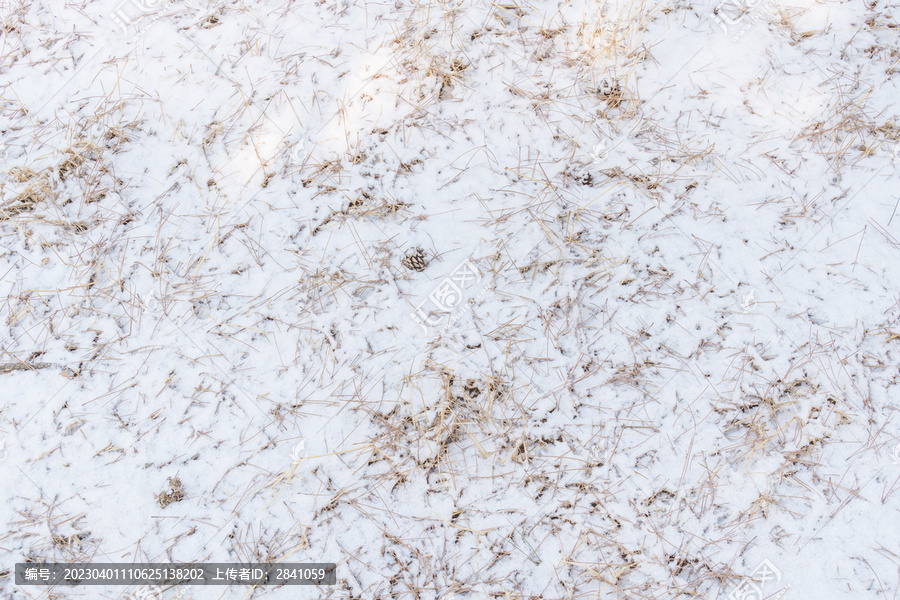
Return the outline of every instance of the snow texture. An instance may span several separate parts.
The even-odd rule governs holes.
[[[159,591],[159,599],[576,599],[896,598],[900,584],[900,437],[897,432],[900,343],[898,48],[899,6],[885,1],[727,0],[720,3],[410,1],[7,0],[3,6],[0,207],[0,380],[1,598],[143,598],[149,590],[118,587],[18,587],[8,573],[16,562],[336,562],[339,583],[332,587],[184,587]],[[162,498],[177,477],[184,492]]]

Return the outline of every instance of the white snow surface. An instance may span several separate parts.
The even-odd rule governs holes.
[[[7,0],[3,5],[0,209],[0,385],[0,572],[26,560],[66,562],[335,562],[339,581],[334,587],[185,587],[163,591],[161,598],[623,599],[734,598],[765,559],[779,576],[761,586],[764,599],[897,598],[900,587],[900,437],[897,432],[900,373],[900,216],[896,216],[900,134],[897,117],[900,4],[874,1],[589,2],[448,2],[111,0]],[[145,592],[130,587],[17,587],[8,572],[0,580],[1,598],[136,598]],[[466,265],[473,271],[444,312],[427,300]],[[185,497],[164,507],[156,499],[177,476]],[[401,264],[418,247],[427,259],[421,271]],[[416,308],[436,325],[419,326]]]

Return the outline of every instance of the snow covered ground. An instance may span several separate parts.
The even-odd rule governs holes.
[[[15,562],[336,562],[338,584],[331,587],[184,587],[162,591],[161,598],[481,599],[898,598],[900,586],[900,395],[900,219],[898,215],[900,6],[883,0],[671,2],[335,1],[3,0],[0,46],[2,160],[0,179],[0,350],[0,598],[149,598],[148,590],[118,587],[21,587],[8,576]]]

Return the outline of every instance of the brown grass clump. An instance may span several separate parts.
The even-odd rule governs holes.
[[[602,100],[604,100],[609,108],[618,108],[625,100],[625,94],[618,82],[614,80],[611,83],[607,80],[605,78],[597,89],[597,93]]]
[[[182,501],[185,497],[185,494],[183,490],[183,485],[179,477],[176,477],[167,479],[171,492],[162,492],[156,496],[157,501],[162,508],[166,508],[169,504]]]
[[[23,183],[36,177],[40,174],[27,167],[19,167],[17,166],[10,169],[8,173],[10,179],[19,183]]]
[[[15,177],[25,177],[24,181],[35,179],[28,187],[14,198],[11,202],[0,205],[0,220],[5,220],[22,213],[33,211],[38,203],[52,199],[53,195],[53,191],[49,183],[45,177],[35,175],[28,169],[24,169],[17,171]]]
[[[52,366],[50,363],[38,363],[30,364],[22,362],[23,363],[14,363],[0,364],[0,374],[5,374],[20,371],[28,371],[48,368]]]
[[[438,59],[432,60],[431,65],[426,72],[426,76],[435,76],[440,78],[441,82],[441,87],[438,94],[439,99],[444,100],[449,96],[449,92],[453,87],[455,81],[461,77],[463,72],[467,69],[468,65],[458,59],[454,58],[449,65],[449,70],[448,72]]]
[[[98,146],[87,140],[80,140],[65,151],[69,156],[59,164],[58,169],[59,179],[64,182],[68,176],[75,173],[79,167],[89,159],[96,159],[96,153],[99,149]]]
[[[52,545],[57,548],[64,549],[70,549],[74,546],[81,546],[83,541],[90,538],[90,532],[82,532],[69,536],[53,534],[51,536]]]

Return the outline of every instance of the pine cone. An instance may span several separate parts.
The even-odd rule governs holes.
[[[419,272],[424,271],[427,266],[426,256],[424,252],[421,248],[416,248],[414,251],[406,255],[406,257],[402,259],[401,264],[407,268]]]

